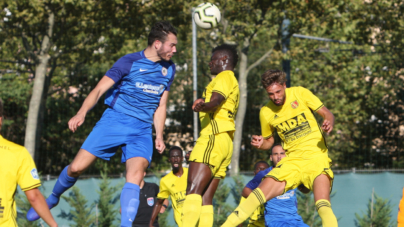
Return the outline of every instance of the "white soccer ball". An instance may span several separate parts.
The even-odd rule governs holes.
[[[221,19],[221,15],[220,11],[217,6],[211,3],[203,3],[199,5],[198,5],[194,12],[193,17],[196,24],[200,27],[204,29],[209,29],[213,28],[217,26]]]

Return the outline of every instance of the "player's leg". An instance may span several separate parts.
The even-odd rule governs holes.
[[[205,190],[211,182],[212,177],[212,173],[210,168],[206,164],[197,162],[190,162],[189,167],[188,173],[187,188],[187,193],[182,210],[183,208],[182,226],[192,227],[196,225],[199,219],[202,207],[202,196]]]
[[[266,177],[260,184],[257,188],[252,191],[245,201],[238,206],[231,214],[226,221],[221,227],[232,227],[237,226],[247,219],[260,205],[277,196],[281,195],[285,190],[286,182],[284,181],[280,182],[275,180],[271,177]]]
[[[80,149],[78,153],[74,159],[72,163],[64,168],[59,176],[50,196],[46,200],[47,204],[50,209],[54,207],[59,203],[60,197],[64,192],[73,186],[77,182],[78,177],[98,158],[92,154],[84,149]],[[33,208],[29,208],[31,209],[27,212],[27,219],[30,221],[34,221],[39,219],[39,216]]]
[[[220,178],[213,178],[208,187],[202,197],[202,205],[199,222],[199,227],[209,227],[213,226],[214,215],[213,206],[213,198],[219,184],[220,180]]]
[[[126,178],[126,182],[122,190],[120,198],[121,204],[121,226],[130,227],[136,216],[139,204],[139,196],[140,188],[139,186],[144,177],[144,173],[149,164],[148,160],[142,157],[134,157],[126,160],[126,171],[127,169]]]
[[[321,217],[322,221],[323,227],[337,227],[338,223],[336,218],[331,208],[330,200],[330,196],[331,180],[327,175],[323,174],[314,179],[313,190],[316,208],[320,217]]]

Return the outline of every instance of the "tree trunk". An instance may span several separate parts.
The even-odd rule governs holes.
[[[243,126],[246,110],[247,104],[247,79],[248,73],[247,69],[248,63],[248,50],[250,42],[248,38],[245,38],[241,52],[240,62],[239,69],[239,77],[238,79],[240,92],[240,96],[239,105],[236,117],[236,128],[234,137],[233,148],[233,153],[231,163],[231,167],[230,172],[231,176],[238,175],[239,171],[239,160],[241,144],[242,140]]]
[[[47,90],[45,87],[46,81],[46,75],[48,64],[50,57],[48,53],[50,45],[50,37],[52,36],[54,23],[54,15],[50,10],[48,21],[48,28],[47,33],[44,37],[41,46],[41,51],[36,55],[38,63],[36,65],[34,83],[32,94],[29,106],[25,136],[25,141],[24,145],[34,159],[35,161],[35,153],[36,149],[39,145],[39,143],[41,136],[38,132],[42,132],[38,128],[41,127],[40,117],[45,105],[41,105],[44,95]]]

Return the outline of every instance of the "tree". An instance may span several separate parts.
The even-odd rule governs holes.
[[[298,207],[298,213],[302,218],[304,223],[311,227],[320,227],[322,226],[322,222],[316,210],[313,194],[312,192],[305,194],[297,190],[297,197],[298,203],[297,201]]]
[[[367,207],[367,212],[362,214],[362,216],[356,213],[355,214],[356,217],[355,224],[358,227],[363,227],[367,226],[374,227],[380,227],[384,226],[388,227],[397,226],[396,222],[392,220],[391,214],[392,210],[392,206],[389,200],[381,198],[373,191],[368,203]]]
[[[106,165],[104,165],[104,171],[101,171],[101,177],[102,179],[99,185],[99,191],[97,191],[100,197],[96,202],[96,206],[99,211],[99,215],[97,211],[97,217],[95,223],[96,226],[100,226],[105,227],[114,226],[114,222],[119,215],[118,211],[115,205],[119,199],[120,193],[116,194],[117,191],[120,191],[122,185],[119,184],[114,186],[110,186],[111,184],[110,180],[107,175],[108,169]]]
[[[22,78],[29,74],[28,82],[33,83],[33,87],[29,104],[29,110],[27,118],[27,126],[25,136],[25,146],[34,158],[36,149],[38,149],[47,98],[49,94],[59,89],[55,88],[55,75],[59,76],[60,82],[65,90],[68,86],[66,78],[73,76],[76,69],[94,57],[101,60],[102,52],[121,48],[126,38],[136,36],[142,33],[140,28],[145,27],[146,18],[142,18],[144,7],[141,2],[123,1],[104,1],[100,2],[64,1],[56,0],[47,2],[37,1],[6,1],[3,6],[2,18],[4,18],[0,23],[0,44],[5,50],[1,55],[1,63],[7,73]],[[135,15],[136,19],[131,15]]]
[[[62,197],[72,208],[73,209],[66,213],[66,212],[62,210],[61,214],[57,216],[59,216],[65,219],[71,220],[75,223],[73,226],[81,227],[82,226],[94,226],[95,224],[95,215],[93,210],[94,206],[88,207],[87,202],[88,202],[85,198],[80,192],[80,190],[78,187],[74,186],[69,194],[69,196],[66,196],[62,195]]]

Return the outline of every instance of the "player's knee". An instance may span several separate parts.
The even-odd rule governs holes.
[[[79,177],[84,171],[85,170],[81,168],[77,165],[73,163],[69,165],[68,171],[68,175],[71,177]]]

